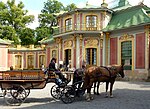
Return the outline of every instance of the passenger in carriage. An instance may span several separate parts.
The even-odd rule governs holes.
[[[68,79],[65,78],[61,71],[56,68],[56,58],[52,58],[50,63],[49,66],[49,71],[54,71],[57,76],[58,74],[59,78],[60,79],[64,82],[68,82],[67,83],[69,82]]]
[[[72,84],[78,83],[78,84],[75,85],[78,85],[78,89],[80,89],[81,88],[81,84],[83,83],[81,81],[83,81],[83,78],[84,78],[84,71],[85,71],[85,67],[86,67],[85,65],[82,65],[82,68],[79,68],[74,71],[74,75],[73,75],[73,83]],[[78,82],[79,82],[79,83]]]

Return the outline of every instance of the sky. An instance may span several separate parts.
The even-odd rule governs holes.
[[[35,17],[35,21],[29,25],[30,28],[35,29],[37,26],[38,28],[38,13],[39,15],[44,6],[44,2],[47,2],[47,0],[16,0],[16,3],[20,3],[18,2],[21,1],[24,3],[25,7],[24,9],[28,10],[28,14],[34,15]],[[89,4],[97,6],[100,6],[103,0],[57,0],[60,2],[65,6],[71,4],[71,3],[75,3],[77,6],[77,7],[81,8],[85,6],[88,1],[88,5]],[[133,6],[138,4],[139,2],[144,1],[144,4],[150,7],[150,0],[128,0],[131,5],[133,5]],[[119,0],[105,0],[106,2],[107,3],[108,3],[110,7],[116,6],[117,5]],[[5,2],[6,4],[7,0],[0,0],[1,1]]]

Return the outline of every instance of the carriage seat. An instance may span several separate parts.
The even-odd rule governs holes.
[[[48,73],[48,78],[56,78],[56,76],[55,72],[50,70]]]

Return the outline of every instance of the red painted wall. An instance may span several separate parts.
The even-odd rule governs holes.
[[[12,60],[13,60],[12,57],[12,53],[11,55],[8,51],[8,67],[12,66],[13,65]]]
[[[136,68],[139,69],[144,69],[145,67],[145,33],[139,33],[141,34],[136,34]]]
[[[112,65],[113,64],[117,64],[117,56],[118,58],[117,53],[117,38],[111,38],[110,41],[110,64]]]
[[[35,63],[36,66],[34,67],[38,68],[38,62],[39,64],[38,55],[40,52],[36,52],[36,65]]]
[[[75,13],[74,18],[74,28],[75,30],[77,26],[76,22],[77,24],[77,15]]]
[[[80,24],[80,30],[82,30],[83,29],[82,24],[82,12],[80,15],[80,22],[81,26]]]
[[[24,68],[27,68],[26,63],[26,52],[23,53],[24,55],[23,59],[24,57],[24,63],[23,61]]]
[[[0,70],[6,70],[7,68],[7,61],[8,55],[7,57],[8,50],[8,48],[7,50],[5,45],[0,45]]]

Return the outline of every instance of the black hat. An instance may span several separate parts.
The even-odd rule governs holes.
[[[51,61],[52,63],[53,59],[56,63],[56,58],[52,58]]]

